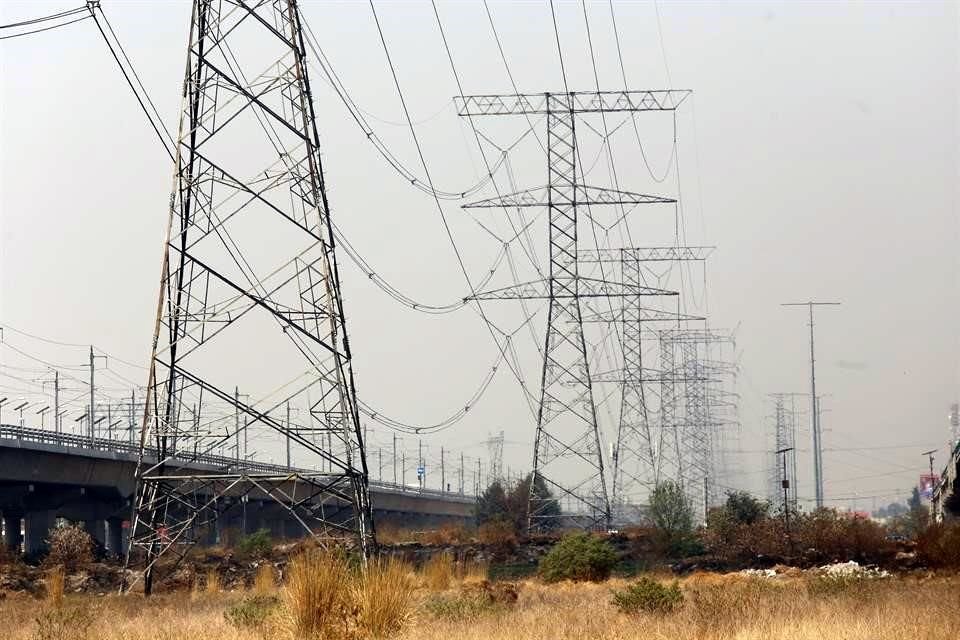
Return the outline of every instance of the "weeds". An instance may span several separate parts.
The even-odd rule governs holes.
[[[233,626],[239,628],[253,628],[262,627],[268,619],[276,610],[279,604],[279,598],[272,596],[256,595],[244,599],[228,608],[224,613],[225,619]]]
[[[53,609],[61,609],[63,605],[65,586],[65,571],[63,567],[59,565],[49,570],[47,574],[46,593],[46,604]]]
[[[437,591],[448,589],[455,578],[455,571],[454,562],[451,554],[444,552],[445,553],[434,554],[423,566],[421,571],[424,583],[427,588]]]
[[[413,580],[409,567],[396,558],[382,558],[369,563],[359,582],[353,589],[353,597],[360,627],[375,638],[385,637],[400,630],[412,614]]]
[[[254,578],[253,589],[256,594],[260,596],[265,596],[273,594],[276,590],[276,573],[274,568],[269,562],[264,562],[258,567]]]
[[[211,569],[206,572],[205,587],[205,592],[208,594],[215,594],[222,591],[222,584],[219,575],[215,569]]]
[[[341,554],[314,548],[306,551],[289,564],[288,582],[282,593],[288,626],[295,637],[300,638],[332,633],[337,627],[345,628],[348,623],[347,617],[351,588],[351,577],[346,560]]]
[[[241,538],[236,547],[237,553],[243,556],[258,558],[267,556],[272,551],[273,545],[269,529],[261,529],[253,533]]]

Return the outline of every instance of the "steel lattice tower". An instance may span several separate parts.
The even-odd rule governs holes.
[[[716,387],[721,377],[735,371],[735,366],[709,358],[711,346],[722,343],[734,343],[732,337],[710,330],[682,329],[659,330],[661,378],[661,425],[658,467],[658,480],[673,479],[682,485],[692,504],[704,503],[709,504],[715,500],[714,491],[708,482],[716,476],[715,461],[719,440],[719,429],[727,423],[717,415],[717,409],[736,404],[722,388]],[[681,381],[683,385],[679,394],[676,386]],[[677,416],[682,401],[683,411]]]
[[[359,422],[347,332],[299,11],[296,0],[245,3],[241,0],[194,0],[159,299],[136,479],[137,486],[127,563],[144,562],[144,588],[149,594],[156,559],[210,535],[224,510],[253,498],[282,505],[285,515],[315,537],[354,535],[365,555],[374,545],[363,437]],[[305,469],[280,469],[246,460],[247,434],[254,429],[266,444],[287,440],[303,451]],[[197,465],[197,456],[226,445],[236,446],[236,463],[226,469]],[[303,406],[306,417],[295,426],[282,416],[289,402]],[[227,420],[202,415],[210,402],[231,408]]]
[[[583,206],[664,203],[673,202],[666,198],[584,185],[579,181],[576,123],[579,114],[613,112],[673,111],[690,92],[686,91],[618,91],[469,96],[457,98],[458,115],[470,117],[493,115],[546,115],[548,185],[468,205],[474,207],[544,206],[548,208],[549,276],[545,280],[474,295],[474,299],[545,299],[549,301],[540,398],[534,447],[533,474],[529,507],[529,529],[534,530],[554,526],[560,517],[586,528],[609,527],[611,512],[583,327],[581,299],[587,297],[619,297],[641,295],[671,295],[666,291],[582,277],[578,269],[578,208]],[[541,481],[565,503],[573,504],[574,514],[553,515],[548,510],[550,503],[536,493],[536,485]]]
[[[794,404],[794,398],[799,394],[785,393],[776,393],[771,395],[774,401],[774,434],[772,454],[773,458],[773,468],[770,475],[770,482],[771,494],[775,502],[783,503],[784,499],[782,481],[785,475],[789,483],[786,496],[787,504],[782,506],[796,511],[797,486],[796,443],[797,417]],[[783,468],[783,460],[773,452],[789,450],[784,454],[785,458],[786,469]],[[787,406],[788,397],[791,405]]]
[[[619,383],[621,387],[620,413],[612,453],[612,502],[617,524],[637,523],[642,517],[641,502],[657,483],[658,440],[656,434],[658,423],[652,401],[657,395],[650,384],[662,382],[664,372],[643,365],[643,328],[645,324],[661,322],[675,323],[706,320],[702,317],[644,307],[641,295],[623,298],[624,305],[611,313],[601,312],[584,318],[584,322],[618,322],[621,326],[621,351],[623,359],[623,371],[594,375],[594,381]],[[671,261],[703,261],[714,247],[681,247],[639,247],[603,250],[584,250],[580,252],[581,263],[605,262],[618,266],[625,285],[640,287],[645,284],[642,270],[644,263]]]

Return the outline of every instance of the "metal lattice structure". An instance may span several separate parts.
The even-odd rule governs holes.
[[[316,538],[353,537],[366,555],[374,544],[363,437],[359,422],[347,332],[299,11],[295,0],[246,3],[241,0],[194,0],[171,196],[146,407],[141,431],[136,498],[129,537],[128,564],[143,564],[144,590],[149,593],[157,560],[168,553],[176,555],[216,528],[221,513],[252,496],[282,505],[287,516]],[[258,471],[248,463],[248,435],[252,433],[263,446],[290,441],[298,450],[298,467],[317,470]],[[236,450],[234,465],[196,468],[206,453],[232,445]],[[288,403],[302,408],[297,425],[284,417]],[[231,408],[215,417],[203,413],[210,402]]]
[[[579,113],[666,111],[675,109],[690,92],[686,91],[618,91],[469,96],[456,99],[460,116],[517,115],[545,114],[546,118],[548,185],[475,203],[467,207],[548,206],[549,274],[545,280],[474,295],[478,300],[547,298],[548,314],[529,506],[529,529],[536,530],[556,526],[558,519],[590,529],[610,526],[611,511],[583,326],[581,297],[632,297],[640,295],[676,295],[665,290],[581,277],[578,268],[578,208],[583,206],[667,203],[672,199],[584,185],[578,178],[576,123]],[[557,502],[546,499],[535,488],[542,482],[572,511],[558,515],[552,507]]]
[[[786,393],[771,394],[774,403],[772,448],[770,452],[771,462],[768,493],[773,504],[780,504],[782,508],[797,511],[797,475],[796,454],[797,414],[794,400],[798,394]],[[782,482],[785,478],[789,483],[785,495]],[[779,455],[775,452],[786,452]],[[786,495],[786,504],[783,503]]]
[[[682,329],[659,330],[660,352],[660,366],[664,374],[661,380],[661,425],[657,480],[668,479],[680,482],[692,504],[704,504],[704,515],[708,505],[716,503],[715,481],[719,474],[717,461],[721,454],[722,436],[720,430],[732,421],[722,413],[736,408],[737,396],[723,387],[723,380],[736,374],[736,366],[711,357],[713,347],[720,344],[734,344],[731,336],[715,330]]]
[[[664,371],[644,367],[643,327],[648,323],[665,322],[676,324],[706,320],[702,317],[645,307],[641,295],[624,299],[622,307],[610,313],[598,313],[584,318],[585,322],[619,322],[623,368],[619,376],[594,376],[595,381],[612,381],[620,384],[621,392],[620,412],[612,452],[612,502],[615,521],[619,524],[637,523],[642,517],[642,504],[657,483],[658,437],[659,422],[656,418],[657,393],[653,385],[663,381]],[[582,263],[608,263],[620,269],[624,285],[638,287],[645,285],[643,263],[670,261],[704,261],[714,247],[681,247],[642,247],[579,251]]]

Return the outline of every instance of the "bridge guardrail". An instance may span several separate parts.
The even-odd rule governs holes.
[[[0,439],[10,439],[94,451],[102,451],[135,455],[139,454],[139,445],[119,440],[84,436],[14,425],[0,425]],[[288,472],[317,473],[317,470],[301,468],[289,468],[283,465],[244,460],[212,454],[196,454],[186,459],[177,457],[173,459],[186,463],[193,462],[224,468],[238,468],[265,473],[283,473]],[[388,491],[426,495],[442,498],[473,498],[466,494],[408,487],[410,486],[379,481],[371,481],[369,486]],[[156,460],[156,449],[147,448],[147,452],[152,459]]]

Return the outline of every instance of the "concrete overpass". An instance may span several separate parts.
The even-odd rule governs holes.
[[[109,552],[118,553],[123,549],[133,494],[137,447],[127,442],[88,437],[9,425],[0,425],[0,510],[5,547],[33,554],[43,550],[47,533],[59,517],[81,523]],[[473,516],[476,496],[372,482],[370,487],[375,523],[408,528],[423,528],[448,523],[467,523]],[[304,530],[286,516],[286,510],[271,499],[258,499],[254,493],[224,511],[220,529],[247,533],[266,528],[277,538],[301,536]],[[233,458],[209,454],[200,456],[190,466],[201,472],[241,470],[252,473],[281,473],[290,470],[283,466],[251,461],[239,462]]]

